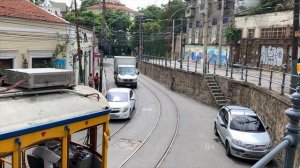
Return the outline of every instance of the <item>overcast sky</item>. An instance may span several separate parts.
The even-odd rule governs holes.
[[[168,3],[168,0],[119,0],[128,7],[133,9],[136,10],[140,7],[141,8],[145,8],[147,6],[154,4],[158,6],[162,5],[160,4],[164,4]],[[55,0],[53,1],[62,2],[66,2],[68,6],[69,5],[70,5],[71,0]]]

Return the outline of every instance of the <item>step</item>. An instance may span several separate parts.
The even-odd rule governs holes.
[[[217,93],[215,92],[221,93],[221,91],[218,87],[218,89],[211,89],[212,93]]]
[[[219,100],[218,102],[219,104],[223,104],[227,102],[226,100]]]
[[[216,99],[221,100],[226,100],[225,96],[214,96]]]
[[[208,83],[209,86],[217,86],[217,84],[215,83]]]
[[[219,92],[213,92],[213,95],[216,96],[224,96],[224,95],[221,91]]]
[[[216,89],[220,90],[218,86],[217,85],[215,86],[210,86],[211,89]]]

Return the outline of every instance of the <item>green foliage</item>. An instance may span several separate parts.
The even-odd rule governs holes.
[[[92,29],[95,24],[96,32],[96,34],[100,33],[100,27],[104,27],[105,26],[105,22],[103,18],[98,14],[90,11],[81,11],[79,14],[79,25]],[[70,11],[72,12],[69,12],[65,15],[64,19],[70,22],[70,23],[75,24],[76,22],[75,12],[74,11]]]
[[[229,42],[233,42],[238,40],[240,37],[241,30],[237,29],[234,25],[232,25],[228,27],[224,30],[224,36]]]
[[[145,14],[142,20],[144,27],[143,25],[144,46],[143,44],[145,54],[153,55],[158,56],[163,56],[167,53],[171,53],[171,46],[172,42],[171,39],[172,25],[173,27],[172,21],[174,18],[176,27],[175,28],[175,34],[179,34],[181,30],[181,23],[180,19],[184,19],[185,11],[185,4],[180,0],[174,0],[169,3],[160,7],[154,6],[149,6],[143,9],[139,10],[139,13]],[[133,48],[137,48],[139,45],[139,19],[140,18],[136,17],[132,26],[130,30],[133,34],[130,45]],[[170,32],[168,36],[167,32]]]
[[[280,11],[288,10],[293,8],[293,0],[261,0],[260,3],[260,5],[258,7],[248,10],[248,14],[251,15],[267,13],[273,12]]]
[[[101,0],[82,0],[81,5],[81,7],[85,6],[86,7],[95,5],[101,2],[99,1]]]

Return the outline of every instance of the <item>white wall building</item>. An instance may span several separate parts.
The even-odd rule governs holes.
[[[278,12],[262,14],[249,16],[236,17],[235,20],[235,25],[237,28],[242,30],[242,38],[281,38],[289,37],[290,35],[293,22],[293,15],[292,11],[287,11],[283,12]]]

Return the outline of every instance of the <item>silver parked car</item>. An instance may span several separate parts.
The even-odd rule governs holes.
[[[225,146],[227,157],[232,155],[241,158],[254,160],[258,160],[268,153],[272,148],[272,144],[267,128],[253,110],[244,107],[236,106],[224,106],[219,112],[217,117],[214,123],[214,134],[220,137]]]
[[[132,115],[133,110],[135,109],[135,105],[136,97],[135,93],[132,89],[126,88],[112,88],[107,92],[106,97],[107,100],[111,109],[110,119],[130,119]]]

